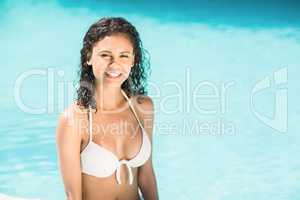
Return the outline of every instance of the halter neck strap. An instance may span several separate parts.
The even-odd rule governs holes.
[[[142,123],[141,123],[137,114],[132,103],[131,99],[129,99],[126,93],[124,92],[126,91],[121,90],[122,93],[127,100],[132,111],[133,111],[134,115],[142,129],[143,129]]]
[[[143,129],[143,126],[135,110],[131,100],[126,94],[125,91],[124,92],[121,88],[121,92],[128,102],[129,106],[133,113],[135,117],[138,122],[140,127]],[[89,129],[89,142],[92,141],[92,127],[93,123],[92,114],[92,110],[91,105],[87,106],[89,107],[88,111]]]

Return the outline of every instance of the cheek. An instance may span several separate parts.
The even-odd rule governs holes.
[[[130,71],[134,68],[132,66],[134,62],[133,60],[127,60],[123,62],[123,70],[127,77],[128,76],[129,76]]]
[[[124,78],[127,79],[129,76],[130,72],[132,69],[130,65],[127,65],[123,67]]]
[[[92,63],[93,71],[95,77],[97,78],[101,77],[105,70],[108,64],[108,61],[101,59],[94,59]]]
[[[96,66],[98,68],[105,68],[109,63],[109,61],[105,59],[101,58],[97,58],[97,57],[93,59],[92,62],[93,66]]]
[[[92,65],[93,72],[94,76],[98,79],[101,77],[104,72],[104,69],[106,69],[102,66],[94,64],[95,65]]]

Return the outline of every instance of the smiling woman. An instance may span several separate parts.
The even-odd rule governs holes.
[[[100,199],[113,200],[135,200],[139,199],[152,200],[158,199],[157,185],[152,162],[152,137],[154,108],[151,98],[147,96],[144,86],[146,79],[145,69],[146,65],[139,35],[134,26],[123,18],[103,18],[92,25],[85,35],[81,52],[80,84],[77,101],[64,111],[60,116],[57,129],[57,142],[59,162],[68,200],[96,200]],[[106,129],[98,128],[105,125]]]

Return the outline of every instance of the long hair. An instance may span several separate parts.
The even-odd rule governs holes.
[[[146,55],[147,51],[143,48],[141,40],[139,34],[134,26],[128,21],[121,17],[105,17],[96,22],[90,26],[83,39],[83,46],[80,52],[81,56],[80,68],[78,72],[79,76],[79,87],[77,90],[77,104],[81,107],[87,108],[90,106],[96,110],[96,102],[94,98],[95,91],[96,85],[95,77],[92,70],[92,67],[87,64],[87,61],[91,58],[93,47],[97,42],[107,36],[115,34],[120,33],[126,34],[133,46],[134,59],[134,63],[129,75],[128,79],[124,81],[121,87],[129,97],[135,95],[142,95],[147,94],[146,88],[147,84],[147,78],[149,74],[150,70],[150,64],[148,54]]]

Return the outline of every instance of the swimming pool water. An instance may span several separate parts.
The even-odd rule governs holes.
[[[218,12],[210,13],[215,7],[204,0],[202,5],[192,1],[190,5],[178,1],[162,4],[166,13],[158,12],[154,5],[143,2],[137,5],[138,11],[134,11],[128,2],[119,3],[89,1],[90,4],[73,3],[69,1],[27,2],[5,1],[0,4],[5,12],[0,15],[2,29],[0,33],[3,76],[0,80],[1,135],[0,158],[0,193],[11,196],[44,200],[64,199],[64,189],[58,170],[55,143],[55,130],[58,114],[74,99],[74,87],[79,61],[79,53],[82,38],[89,25],[102,16],[115,15],[123,16],[133,23],[140,32],[145,48],[150,52],[152,71],[149,87],[149,94],[154,100],[156,112],[155,118],[153,159],[161,199],[192,200],[228,200],[253,199],[292,200],[300,198],[300,162],[297,156],[300,152],[300,137],[298,133],[298,125],[300,110],[298,92],[300,88],[298,79],[300,60],[299,20],[295,20],[299,15],[293,15],[296,6],[285,3],[271,6],[265,21],[261,5],[257,3],[257,15],[252,14],[248,19],[242,12],[249,5],[254,12],[256,7],[249,4],[242,7],[238,13],[241,18],[232,16],[233,11],[219,8]],[[283,119],[275,123],[280,124],[286,119],[287,130],[269,127],[262,119],[275,117],[277,113]],[[20,102],[24,102],[30,108],[48,108],[39,114],[30,113],[20,106]],[[25,72],[35,73],[21,83],[19,99],[15,86]],[[252,93],[254,86],[269,82],[256,94]],[[289,15],[282,17],[279,9],[290,10]],[[276,100],[277,91],[282,91],[282,101]],[[274,109],[277,103],[284,110],[279,112]],[[256,105],[250,104],[252,96]],[[195,93],[202,96],[195,99]],[[235,5],[238,11],[241,5]],[[279,85],[275,80],[282,80]],[[287,108],[287,119],[284,112]]]

